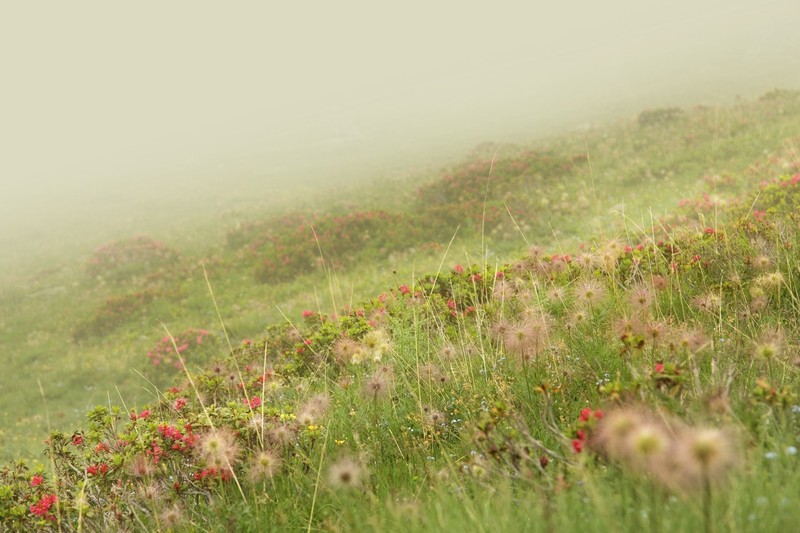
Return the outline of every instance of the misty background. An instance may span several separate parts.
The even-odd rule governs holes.
[[[389,177],[412,168],[432,168],[461,157],[477,143],[523,141],[629,115],[648,107],[725,103],[772,89],[800,87],[800,3],[795,0],[679,0],[670,2],[615,0],[604,2],[405,2],[389,6],[371,2],[302,3],[253,2],[221,3],[189,2],[114,4],[103,2],[4,3],[0,9],[0,55],[3,75],[0,90],[0,246],[4,271],[74,246],[93,247],[114,235],[125,236],[198,221],[220,225],[229,210],[262,210],[327,187]]]

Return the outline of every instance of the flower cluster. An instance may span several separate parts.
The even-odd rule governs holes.
[[[162,337],[146,355],[154,366],[169,366],[182,370],[181,357],[185,362],[188,355],[195,362],[203,362],[197,356],[212,352],[217,347],[214,338],[208,330],[194,328],[190,328],[172,337],[168,336]]]

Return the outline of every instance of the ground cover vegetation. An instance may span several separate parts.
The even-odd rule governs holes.
[[[652,110],[614,126],[542,141],[540,147],[481,146],[468,162],[410,185],[407,195],[370,204],[335,203],[325,212],[299,212],[240,224],[215,250],[196,257],[143,236],[98,248],[81,267],[39,274],[46,280],[70,280],[64,289],[32,298],[8,290],[2,307],[19,306],[17,315],[3,315],[4,342],[27,354],[41,401],[30,410],[53,425],[39,461],[12,456],[0,472],[0,521],[10,530],[166,530],[531,530],[787,530],[798,521],[798,342],[800,307],[800,164],[797,155],[800,94],[780,90],[732,107]],[[76,390],[84,397],[83,423],[53,410]],[[91,388],[114,376],[118,396],[92,399]],[[20,327],[45,308],[51,311],[47,330]],[[53,359],[52,343],[65,343],[84,358]],[[84,375],[55,387],[50,375],[83,370]]]

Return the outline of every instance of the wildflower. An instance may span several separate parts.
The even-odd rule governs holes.
[[[71,441],[74,446],[82,446],[83,444],[83,436],[77,433],[72,435]]]
[[[645,337],[651,341],[654,345],[666,339],[669,331],[669,327],[667,323],[663,321],[652,321],[644,325],[643,330]]]
[[[503,301],[507,301],[511,299],[515,293],[514,288],[511,283],[505,280],[501,279],[493,286],[493,298],[497,300]]]
[[[330,404],[330,398],[324,393],[314,395],[310,398],[299,408],[297,417],[304,425],[308,425],[316,423],[324,416]]]
[[[297,434],[288,426],[284,424],[278,424],[269,431],[267,435],[268,441],[274,446],[280,448],[284,448],[294,443]]]
[[[592,279],[585,280],[577,284],[574,289],[574,294],[576,299],[579,303],[588,307],[592,307],[597,305],[604,300],[607,292],[605,287],[599,281]]]
[[[666,289],[668,285],[668,280],[664,276],[658,275],[654,275],[651,280],[651,284],[654,289],[658,291],[662,291]]]
[[[92,476],[103,475],[107,473],[108,469],[108,465],[104,463],[99,464],[91,465],[86,468],[86,474]]]
[[[644,417],[640,412],[630,409],[616,409],[605,414],[595,428],[593,441],[602,452],[614,459],[619,459],[625,456],[627,452],[627,439],[630,433],[644,421]]]
[[[547,292],[547,297],[550,301],[560,303],[564,303],[567,297],[567,292],[565,288],[560,286],[552,286]]]
[[[147,483],[140,488],[140,494],[144,499],[154,501],[162,497],[163,495],[163,491],[160,486],[154,483]]]
[[[650,307],[653,302],[653,296],[652,292],[648,286],[642,284],[633,288],[629,294],[629,301],[633,307],[639,310],[644,310]]]
[[[455,264],[453,268],[454,272],[458,274],[462,274],[464,271],[464,267],[461,265],[459,264]]]
[[[783,355],[785,342],[783,332],[778,328],[768,328],[761,333],[758,339],[754,342],[753,351],[754,356],[760,359],[769,360],[773,360],[779,358]]]
[[[598,262],[596,256],[592,254],[588,253],[582,253],[575,257],[574,263],[583,271],[590,272],[596,268]]]
[[[763,254],[756,257],[752,260],[752,264],[755,269],[762,271],[766,271],[772,267],[772,261],[769,256]]]
[[[758,286],[759,286],[768,291],[776,291],[784,285],[785,281],[783,274],[779,270],[771,273],[760,276],[753,281]]]
[[[174,403],[173,405],[175,409],[176,410],[180,411],[182,409],[187,405],[188,401],[186,398],[177,398]]]
[[[383,330],[377,329],[367,333],[362,340],[362,344],[366,356],[376,362],[380,361],[385,353],[389,351],[390,347],[387,334]]]
[[[434,427],[438,427],[443,426],[447,424],[447,420],[443,413],[440,411],[427,406],[423,408],[424,413],[424,417],[423,422],[428,425]]]
[[[344,365],[360,361],[362,348],[359,343],[352,339],[344,337],[336,341],[333,346],[333,352],[334,358],[339,364]]]
[[[628,461],[633,467],[645,468],[651,472],[660,466],[660,462],[664,459],[671,443],[665,429],[658,423],[654,421],[645,421],[634,427],[628,435],[625,444],[625,449]]]
[[[30,481],[30,486],[32,487],[36,487],[40,485],[44,482],[44,478],[42,475],[38,474],[32,477]]]
[[[706,293],[708,294],[698,295],[693,298],[691,302],[694,307],[701,311],[707,312],[711,314],[717,314],[721,310],[722,302],[720,295],[713,293]]]
[[[218,430],[212,430],[201,437],[198,448],[198,452],[207,465],[217,468],[229,468],[235,463],[239,453],[239,447],[233,433],[225,428]]]
[[[633,337],[640,336],[643,331],[644,327],[640,320],[637,318],[633,318],[625,316],[622,316],[614,322],[613,327],[615,335],[622,340],[629,340]]]
[[[282,463],[281,458],[271,451],[267,450],[261,452],[252,459],[248,472],[248,477],[250,481],[255,483],[266,479],[270,479],[281,470]]]
[[[447,376],[443,373],[439,367],[433,364],[427,364],[419,367],[419,376],[421,380],[431,384],[442,384],[446,382]]]
[[[175,503],[160,513],[159,518],[160,524],[165,528],[169,530],[186,525],[185,514],[179,504]]]
[[[57,503],[57,496],[54,494],[43,495],[35,504],[30,506],[30,512],[35,515],[50,520],[54,519],[50,513],[50,508]]]
[[[154,474],[155,468],[153,463],[146,455],[140,454],[132,458],[129,468],[132,475],[136,477],[146,477]]]
[[[677,347],[690,353],[695,353],[704,347],[709,343],[708,337],[701,331],[697,329],[685,329],[679,333],[677,341]]]
[[[586,323],[590,319],[590,314],[586,310],[582,309],[577,309],[572,312],[567,322],[568,327],[574,328]]]
[[[444,345],[440,348],[438,353],[441,358],[446,361],[454,359],[457,356],[458,352],[457,348],[453,345],[448,343]]]
[[[328,480],[331,486],[335,488],[348,490],[358,488],[361,484],[363,473],[363,468],[358,462],[348,457],[341,458],[329,468],[328,475]]]
[[[737,462],[737,454],[732,435],[727,431],[716,428],[691,428],[683,431],[678,439],[675,456],[675,463],[679,470],[676,472],[679,481],[689,486],[698,484],[702,481],[709,482],[715,482],[721,480]]]
[[[767,308],[769,301],[768,297],[764,295],[760,295],[753,298],[750,303],[750,310],[754,313],[758,313],[765,310]]]
[[[251,409],[255,409],[261,406],[262,404],[261,398],[257,396],[253,396],[252,399],[249,400],[246,398],[243,399],[244,404],[248,406]]]
[[[363,391],[364,396],[373,401],[376,401],[388,394],[391,389],[393,384],[391,372],[383,371],[380,368],[378,371],[374,372],[364,384]]]

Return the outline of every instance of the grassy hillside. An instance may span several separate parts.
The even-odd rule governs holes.
[[[0,516],[12,527],[165,529],[190,525],[206,529],[452,529],[485,530],[627,528],[774,530],[796,523],[797,378],[798,258],[798,163],[795,148],[800,130],[800,93],[777,91],[731,107],[648,110],[630,120],[525,146],[480,145],[464,162],[437,173],[342,192],[323,208],[241,220],[212,243],[128,236],[82,254],[81,260],[36,272],[22,286],[4,288],[0,348],[13,381],[0,388],[4,458],[35,457],[46,465],[12,463],[3,473]],[[47,459],[39,457],[48,428]]]

